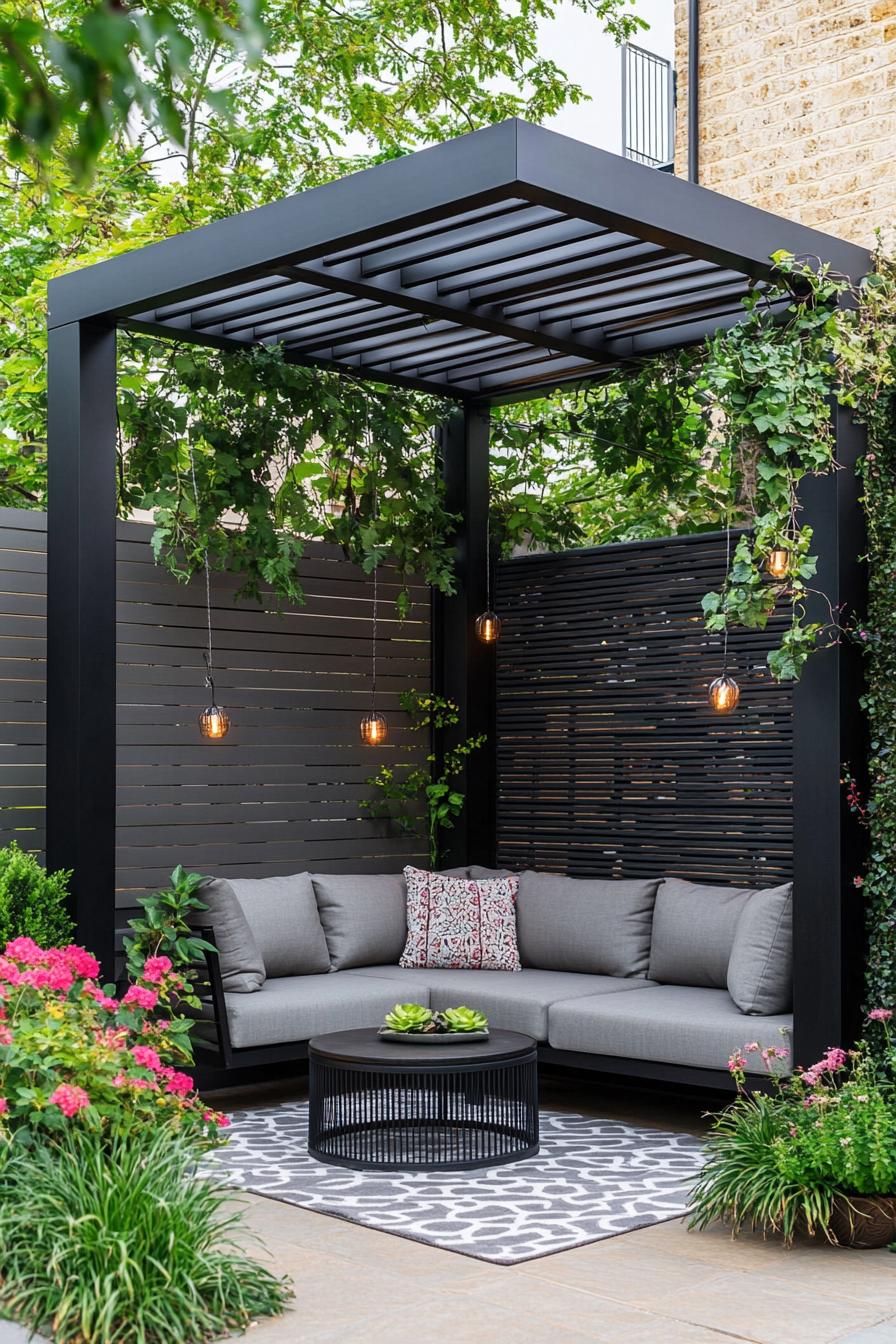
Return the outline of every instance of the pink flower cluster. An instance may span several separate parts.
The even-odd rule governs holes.
[[[83,948],[73,944],[60,948],[41,949],[30,937],[19,937],[6,944],[5,955],[0,956],[0,981],[13,987],[24,986],[67,993],[77,979],[94,978],[100,973],[100,966],[96,959]]]
[[[90,1097],[84,1089],[78,1086],[67,1084],[60,1084],[49,1097],[49,1104],[58,1106],[65,1117],[70,1118],[90,1105]]]
[[[838,1047],[831,1047],[822,1058],[808,1069],[802,1071],[800,1076],[803,1083],[810,1087],[814,1087],[824,1080],[824,1074],[832,1074],[840,1070],[846,1065],[848,1058],[846,1051]]]
[[[877,1007],[868,1012],[868,1022],[882,1022],[889,1021],[893,1016],[893,1010],[882,1007]]]
[[[85,1053],[82,1072],[75,1069],[60,1081],[56,1070],[41,1070],[35,1054],[35,1085],[49,1090],[45,1105],[55,1107],[69,1120],[95,1103],[109,1102],[104,1086],[131,1092],[131,1099],[122,1105],[137,1105],[137,1094],[158,1094],[160,1104],[164,1096],[167,1112],[223,1128],[230,1122],[202,1106],[189,1075],[165,1063],[159,1050],[169,1046],[170,1019],[151,1016],[166,994],[183,986],[183,980],[174,973],[170,958],[162,955],[146,958],[140,982],[130,986],[120,1001],[103,990],[97,982],[101,969],[97,959],[80,946],[42,949],[32,938],[20,937],[9,942],[0,954],[0,1048],[13,1043],[12,1020],[27,1041],[26,1049],[35,1052],[33,1025],[54,1020],[68,1032],[81,1033]],[[14,1123],[21,1106],[0,1095],[0,1113]],[[11,1067],[13,1076],[24,1067],[19,1060],[0,1057],[0,1085]],[[111,1015],[106,1026],[96,1008]],[[84,1087],[73,1081],[80,1076],[88,1086]],[[100,1052],[96,1057],[89,1053],[94,1047]]]

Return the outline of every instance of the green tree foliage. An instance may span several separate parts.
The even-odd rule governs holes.
[[[471,0],[313,0],[298,7],[288,0],[228,5],[222,0],[126,5],[55,0],[40,7],[0,1],[6,64],[0,67],[0,116],[10,128],[0,200],[0,505],[45,504],[45,312],[47,280],[52,276],[288,195],[432,142],[517,114],[537,122],[585,95],[539,52],[538,30],[556,16],[559,0],[515,0],[510,5]],[[186,399],[183,415],[165,428],[167,472],[122,463],[122,504],[140,497],[164,514],[170,495],[182,496],[186,444],[198,445],[191,409],[209,407],[222,380],[220,358],[199,351],[188,357],[151,343],[129,342],[121,360],[123,445],[164,419],[155,384]],[[336,403],[343,394],[330,382],[287,378],[272,360],[273,400],[294,399],[296,425],[288,453],[304,452],[306,427],[340,417]],[[289,556],[276,556],[267,523],[288,502],[296,506],[295,474],[282,495],[260,499],[258,480],[251,485],[263,566],[282,572]],[[573,0],[576,6],[619,40],[644,27],[626,0]],[[396,436],[408,447],[411,419],[428,431],[432,407],[411,411],[409,399],[382,397],[377,406],[395,409]],[[357,554],[359,516],[349,511],[333,532],[351,533],[348,549]],[[190,534],[189,519],[162,517],[162,550],[172,530]],[[421,471],[420,451],[396,468],[412,477]],[[258,366],[251,361],[236,381],[258,378]],[[356,397],[340,430],[358,419]],[[139,54],[154,35],[161,38],[148,58]],[[439,513],[430,482],[425,505]],[[368,535],[364,555],[372,555],[377,537]],[[217,499],[228,493],[223,478],[215,484]],[[192,552],[202,540],[194,519]]]
[[[260,19],[260,0],[187,0],[183,3],[146,0],[140,5],[126,5],[114,0],[13,0],[0,5],[0,122],[5,130],[6,150],[12,161],[29,160],[41,167],[59,148],[76,182],[88,179],[98,155],[113,135],[127,131],[129,119],[135,111],[179,146],[185,143],[185,119],[175,89],[188,76],[201,43],[231,56],[256,52],[267,37]]]

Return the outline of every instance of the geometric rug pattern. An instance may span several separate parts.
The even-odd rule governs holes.
[[[308,1103],[300,1102],[232,1112],[228,1145],[206,1160],[205,1172],[226,1184],[383,1231],[498,1264],[516,1264],[685,1215],[690,1190],[703,1162],[703,1143],[696,1137],[562,1112],[541,1111],[540,1153],[522,1161],[479,1171],[438,1173],[360,1172],[321,1163],[307,1154]]]

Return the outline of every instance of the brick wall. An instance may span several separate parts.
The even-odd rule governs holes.
[[[700,0],[699,158],[702,185],[867,246],[873,245],[875,229],[896,223],[896,0]],[[675,171],[684,177],[687,168],[688,2],[676,0],[676,57],[679,97]]]

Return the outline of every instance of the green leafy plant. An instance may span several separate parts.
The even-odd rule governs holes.
[[[463,809],[465,797],[452,782],[464,771],[469,757],[486,743],[486,735],[482,734],[450,745],[443,752],[427,751],[424,766],[403,760],[392,766],[382,766],[377,774],[364,781],[376,793],[372,799],[362,801],[361,806],[372,817],[386,819],[403,833],[427,836],[431,868],[439,867],[441,831],[452,828]],[[400,696],[401,706],[410,717],[412,729],[418,733],[426,733],[431,743],[434,734],[449,732],[459,723],[459,710],[454,702],[442,696],[410,690]],[[406,753],[416,753],[415,746],[402,748]]]
[[[189,1059],[188,1023],[159,1013],[160,1005],[175,998],[182,984],[166,956],[147,958],[140,978],[118,999],[112,986],[98,984],[99,964],[87,951],[77,946],[43,949],[27,937],[10,941],[0,959],[0,1129],[16,1146],[53,1141],[72,1127],[91,1129],[109,1138],[136,1128],[162,1129],[169,1137],[178,1132],[199,1148],[216,1144],[227,1121],[201,1102],[190,1077],[175,1066]]]
[[[22,851],[16,842],[12,842],[0,851],[0,948],[16,936],[25,935],[46,946],[68,943],[73,936],[74,924],[68,912],[68,884],[72,873],[61,870],[49,875],[33,855]]]
[[[30,1329],[45,1331],[62,1344],[194,1344],[247,1328],[254,1317],[280,1314],[291,1294],[286,1284],[246,1253],[247,1234],[240,1228],[240,1211],[233,1208],[233,1192],[195,1174],[195,1151],[163,1129],[146,1128],[120,1136],[107,1146],[95,1130],[72,1130],[55,1145],[16,1151],[0,1167],[0,1240],[3,1246],[0,1309]]]
[[[433,1021],[433,1014],[430,1009],[414,1002],[404,1004],[396,1004],[392,1010],[386,1014],[384,1021],[389,1029],[397,1032],[410,1033],[420,1032]]]
[[[869,1014],[869,1023],[883,1034],[886,1049],[876,1052],[868,1041],[860,1041],[851,1052],[832,1047],[817,1064],[789,1076],[774,1075],[772,1095],[745,1091],[747,1054],[759,1052],[771,1073],[786,1051],[773,1047],[762,1050],[755,1041],[733,1056],[728,1065],[738,1085],[738,1098],[715,1119],[708,1147],[708,1160],[694,1190],[692,1226],[700,1229],[718,1220],[730,1223],[736,1232],[745,1226],[779,1234],[789,1242],[799,1229],[827,1235],[835,1197],[896,1195],[896,1130],[892,1124],[896,1099],[893,1070],[894,1058],[889,1026],[893,1011],[879,1007]]]
[[[179,980],[176,1003],[198,1009],[200,1002],[194,991],[190,977],[206,951],[214,951],[213,945],[196,933],[194,925],[201,922],[201,913],[208,908],[197,894],[206,877],[200,874],[186,871],[180,864],[172,872],[169,887],[138,898],[144,914],[128,922],[132,932],[123,939],[128,976],[135,982],[141,980],[148,960],[165,957]],[[189,1029],[189,1021],[181,1018],[181,1030]]]
[[[488,1029],[488,1018],[480,1011],[463,1006],[443,1010],[440,1015],[444,1021],[448,1030],[455,1033],[480,1032]]]

